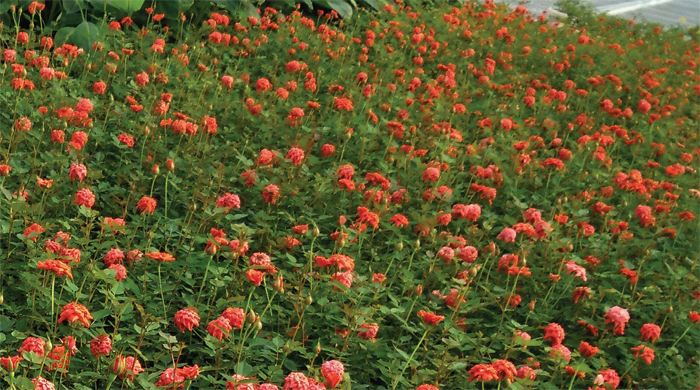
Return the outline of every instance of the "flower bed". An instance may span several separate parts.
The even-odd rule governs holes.
[[[462,9],[443,5],[417,11],[399,3],[339,21],[331,13],[313,17],[263,10],[264,17],[236,22],[216,12],[202,25],[171,29],[160,24],[157,9],[140,30],[127,19],[104,22],[105,38],[88,49],[54,44],[47,29],[1,28],[0,125],[0,375],[5,389],[169,388],[258,390],[347,389],[593,388],[696,388],[700,287],[698,281],[698,96],[698,40],[650,26],[602,19],[584,28],[549,24],[524,9],[468,2]]]

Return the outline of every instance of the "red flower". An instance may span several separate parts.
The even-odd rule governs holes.
[[[111,341],[110,337],[106,335],[98,335],[97,337],[91,340],[90,345],[90,352],[94,355],[96,359],[100,356],[106,356],[112,351]]]
[[[491,365],[493,369],[495,369],[498,374],[498,380],[507,379],[513,381],[515,374],[516,376],[517,371],[514,365],[510,362],[506,360],[496,360]]]
[[[10,372],[14,371],[18,366],[21,361],[24,360],[21,355],[14,355],[16,356],[4,357],[0,357],[0,365],[6,370]]]
[[[544,340],[550,339],[553,346],[561,343],[565,337],[565,332],[563,328],[559,324],[555,323],[551,323],[544,328],[545,332]]]
[[[693,311],[689,312],[689,318],[692,323],[696,323],[700,322],[700,314],[696,311]]]
[[[245,318],[245,311],[241,308],[234,308],[230,307],[225,309],[221,316],[227,319],[232,327],[240,330],[242,328]]]
[[[154,212],[156,207],[157,203],[156,199],[145,196],[143,196],[138,202],[136,208],[138,210],[142,212],[142,213],[149,212],[152,216]]]
[[[655,358],[655,351],[651,348],[643,345],[639,345],[639,346],[631,348],[633,352],[634,357],[638,357],[641,351],[641,356],[647,365],[651,364]]]
[[[378,332],[379,328],[377,323],[364,323],[357,328],[362,330],[358,332],[357,336],[366,340],[369,339],[374,341]]]
[[[579,353],[583,356],[587,358],[595,355],[599,352],[599,348],[595,347],[584,341],[583,340],[580,344]]]
[[[428,312],[422,310],[417,313],[417,315],[427,324],[432,325],[436,325],[442,321],[443,321],[445,317],[434,313]]]
[[[618,306],[614,306],[608,310],[608,311],[605,315],[606,319],[604,324],[613,323],[614,325],[614,334],[624,335],[625,326],[630,319],[629,311]]]
[[[184,333],[186,329],[190,331],[195,327],[198,327],[200,318],[197,312],[193,309],[184,309],[177,311],[174,317],[174,321],[175,325],[179,328],[182,333]]]
[[[88,188],[84,188],[77,191],[75,198],[74,203],[84,206],[88,208],[92,208],[95,203],[95,197],[92,191]]]
[[[113,372],[118,375],[121,379],[125,379],[129,381],[133,381],[134,377],[138,375],[144,371],[142,367],[140,362],[134,356],[125,357],[121,355],[118,355],[114,363],[113,368]]]
[[[214,337],[220,341],[221,341],[223,337],[228,337],[228,333],[233,329],[229,322],[225,317],[221,316],[220,317],[210,322],[207,328],[207,332]]]
[[[154,260],[164,262],[172,262],[176,260],[174,256],[165,252],[151,252],[147,254],[146,255],[146,256]]]
[[[353,110],[354,106],[350,100],[344,97],[335,97],[334,100],[334,106],[335,108],[344,110],[349,112],[349,111]]]
[[[335,147],[331,144],[324,144],[321,149],[321,155],[324,157],[328,157],[332,155],[335,151]]]
[[[331,278],[331,282],[337,282],[341,284],[347,288],[351,288],[353,281],[353,275],[351,271],[348,271],[344,272],[337,272],[333,274]]]
[[[135,78],[136,82],[139,86],[143,86],[147,84],[149,81],[149,77],[147,73],[145,72],[140,72]]]
[[[470,376],[468,381],[471,382],[475,380],[486,382],[499,379],[499,374],[497,370],[490,364],[478,364],[471,368],[469,372]]]
[[[87,175],[87,169],[84,164],[77,163],[73,163],[75,164],[72,164],[69,170],[69,177],[73,180],[77,179],[82,183],[84,179]]]
[[[133,148],[134,144],[134,138],[124,133],[121,134],[116,138],[123,144],[130,148]]]
[[[33,337],[29,336],[23,341],[22,346],[18,349],[18,353],[27,352],[32,352],[38,355],[43,356],[45,353],[45,348],[46,342],[42,339],[37,337]]]
[[[305,156],[305,154],[303,150],[299,148],[295,147],[294,147],[289,150],[287,155],[286,158],[290,160],[292,164],[292,165],[297,166],[301,164]]]
[[[93,318],[89,311],[85,306],[75,302],[70,302],[63,307],[61,314],[58,320],[58,324],[66,320],[71,323],[78,322],[82,323],[86,328],[90,328],[90,322]]]
[[[238,195],[232,194],[228,192],[218,198],[216,202],[217,206],[227,209],[226,212],[233,208],[240,209],[241,203],[240,199]]]
[[[274,205],[280,197],[279,192],[279,187],[273,184],[267,186],[263,189],[262,196],[266,203]]]
[[[440,175],[440,170],[437,168],[433,167],[429,167],[424,172],[423,171],[422,178],[424,182],[435,182],[439,179]]]
[[[344,365],[340,361],[334,360],[330,360],[323,363],[321,367],[321,373],[326,381],[326,387],[330,388],[334,388],[342,381],[344,373]]]
[[[37,268],[40,269],[50,270],[54,272],[57,276],[61,276],[65,275],[69,277],[67,278],[73,279],[73,277],[70,266],[62,261],[58,260],[48,259],[50,260],[41,261],[37,263]]]
[[[653,343],[660,337],[661,332],[661,328],[655,324],[647,323],[641,326],[641,340],[645,340],[650,341]]]
[[[262,282],[265,275],[265,272],[255,269],[250,269],[246,272],[246,276],[250,282],[254,284],[256,286],[260,286]]]

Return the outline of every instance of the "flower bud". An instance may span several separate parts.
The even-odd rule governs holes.
[[[419,239],[417,239],[414,244],[414,248],[418,249],[419,248],[420,248],[421,243]]]
[[[171,159],[167,159],[166,162],[166,167],[169,171],[173,171],[175,169],[175,165],[173,160]]]
[[[310,296],[309,296],[305,299],[305,303],[307,306],[312,304],[313,302],[313,298]]]
[[[257,317],[254,311],[252,310],[247,314],[246,319],[246,321],[250,323],[254,323]]]
[[[0,304],[1,306],[4,302],[4,295],[1,295],[0,293]]]
[[[53,349],[53,345],[51,341],[52,340],[48,340],[46,343],[46,349],[47,351],[51,351]]]
[[[160,172],[159,165],[157,164],[156,163],[152,169],[152,173],[156,175],[158,175]]]
[[[320,231],[316,225],[312,231],[312,236],[314,237],[318,237],[320,235]]]
[[[402,251],[403,249],[403,242],[400,242],[395,245],[395,249],[398,251]]]
[[[318,341],[315,349],[315,352],[317,355],[320,354],[321,350],[321,346],[320,341],[319,342]]]

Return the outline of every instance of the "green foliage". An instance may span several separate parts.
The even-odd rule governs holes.
[[[41,13],[7,9],[0,34],[0,315],[0,388],[35,389],[40,375],[60,389],[224,389],[241,380],[292,388],[295,377],[345,390],[522,388],[595,388],[602,379],[608,388],[693,388],[700,341],[698,258],[700,171],[697,36],[651,25],[631,25],[615,19],[590,19],[585,28],[539,20],[522,9],[493,4],[428,2],[382,3],[303,2],[298,13],[291,2],[267,3],[234,1],[157,3],[130,1],[86,1],[49,4]],[[599,351],[586,357],[586,342]],[[339,13],[310,11],[310,5]]]

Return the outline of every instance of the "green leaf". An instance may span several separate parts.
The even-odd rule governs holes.
[[[7,12],[10,8],[13,3],[12,1],[0,1],[0,14]]]
[[[325,8],[331,9],[337,12],[340,16],[344,18],[348,18],[352,16],[353,10],[351,5],[347,1],[343,0],[316,0],[315,3]]]
[[[63,11],[67,14],[69,14],[79,12],[83,9],[85,9],[85,4],[84,0],[62,0],[62,5]]]
[[[366,4],[376,10],[379,10],[380,6],[381,5],[379,4],[384,5],[388,3],[384,0],[361,0],[360,3],[361,4]]]
[[[85,21],[76,27],[72,34],[70,36],[70,42],[86,50],[91,50],[93,45],[99,38],[99,29],[95,24]]]
[[[112,0],[108,2],[109,6],[113,7],[122,12],[127,14],[131,14],[141,9],[143,5],[145,0]]]
[[[0,190],[5,197],[9,200],[13,199],[12,198],[12,195],[4,186],[0,185]]]
[[[167,18],[172,19],[177,19],[181,12],[185,12],[194,5],[194,0],[170,0],[168,1],[164,1],[158,2],[156,6],[155,13],[164,13]]]
[[[253,370],[253,367],[248,364],[244,361],[242,361],[235,366],[234,370],[237,374],[245,376],[247,376],[251,374]]]

